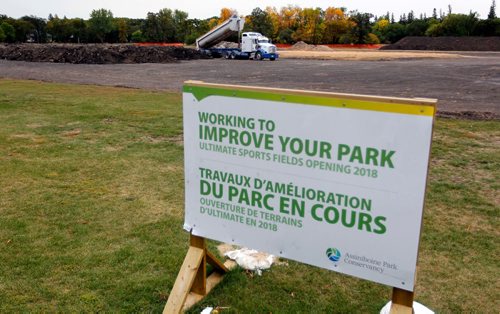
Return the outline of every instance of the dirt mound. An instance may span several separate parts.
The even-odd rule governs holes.
[[[395,43],[381,47],[380,50],[431,50],[454,51],[500,51],[500,37],[495,37],[406,37]]]
[[[454,112],[446,111],[441,111],[437,110],[437,116],[443,118],[457,119],[472,120],[500,120],[500,115],[497,114],[492,112],[487,112],[465,111]]]
[[[289,50],[309,51],[331,51],[332,49],[326,46],[318,45],[314,45],[308,44],[302,41],[300,41],[298,42],[289,48]]]
[[[291,50],[309,50],[311,47],[312,46],[302,41],[300,41],[296,43],[289,48]]]
[[[239,44],[235,42],[231,42],[223,41],[221,42],[215,46],[213,47],[216,48],[239,48]]]
[[[199,59],[204,57],[197,50],[180,47],[145,46],[123,45],[93,44],[16,44],[12,45],[0,45],[0,59],[20,61],[37,62],[71,63],[78,64],[102,64],[125,63],[169,63],[184,60]]]

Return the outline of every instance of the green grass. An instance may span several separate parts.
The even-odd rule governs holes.
[[[188,234],[182,230],[183,216],[183,180],[182,115],[180,94],[154,92],[117,88],[53,84],[27,81],[0,80],[0,312],[161,312],[187,250]],[[435,131],[415,299],[436,311],[448,313],[464,312],[496,313],[500,305],[499,267],[500,149],[500,122],[437,120]],[[390,297],[391,288],[290,261],[288,266],[275,266],[260,277],[249,277],[239,269],[232,271],[212,293],[190,312],[197,313],[206,305],[231,307],[224,312],[284,313],[295,312],[360,313],[377,313]]]

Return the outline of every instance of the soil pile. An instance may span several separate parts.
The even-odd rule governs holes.
[[[395,43],[394,44],[386,45],[380,48],[382,50],[430,50],[453,51],[500,51],[500,37],[495,37],[406,37]]]
[[[91,44],[14,44],[12,45],[0,45],[0,59],[34,62],[46,62],[63,63],[86,64],[139,63],[167,63],[176,62],[180,60],[188,60],[204,58],[202,54],[195,50],[181,47],[144,46],[124,45]]]
[[[459,119],[470,120],[484,120],[488,121],[491,120],[495,120],[500,121],[500,115],[492,112],[465,111],[455,112],[445,111],[441,111],[437,110],[437,116],[443,118]]]
[[[306,43],[302,41],[300,41],[298,42],[289,48],[289,50],[311,51],[331,51],[332,49],[326,46],[318,45],[311,45]]]
[[[216,48],[239,48],[239,44],[235,42],[231,42],[223,41],[213,47]]]

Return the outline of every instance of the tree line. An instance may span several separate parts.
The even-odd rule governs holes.
[[[487,19],[480,19],[477,13],[471,11],[469,14],[454,14],[450,5],[446,12],[434,10],[432,16],[420,15],[416,16],[413,11],[401,15],[397,19],[389,12],[381,16],[355,11],[349,11],[345,8],[328,7],[324,10],[320,8],[302,8],[290,5],[279,9],[274,7],[256,8],[245,19],[245,31],[255,31],[264,34],[277,43],[292,44],[299,41],[315,44],[364,44],[393,43],[406,36],[500,36],[500,20],[496,15],[496,3],[492,1]],[[110,10],[100,9],[91,11],[89,19],[59,17],[51,14],[46,19],[34,16],[26,16],[16,19],[0,14],[0,42],[15,43],[13,42],[103,43],[154,42],[177,42],[192,44],[200,36],[236,13],[232,9],[222,8],[219,16],[206,19],[190,19],[187,12],[165,8],[157,12],[149,12],[145,18],[141,19],[114,17]]]

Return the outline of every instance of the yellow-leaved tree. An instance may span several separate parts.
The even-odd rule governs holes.
[[[221,24],[222,23],[233,16],[236,12],[234,9],[226,8],[225,7],[221,9],[219,19],[217,24]]]
[[[283,29],[296,29],[297,26],[299,22],[300,14],[302,10],[300,7],[296,6],[289,5],[286,7],[282,7],[280,11],[280,21],[281,25],[280,28]]]
[[[278,14],[279,25],[278,29],[275,28],[277,35],[277,39],[282,43],[293,43],[293,33],[297,30],[299,23],[300,14],[302,10],[300,7],[296,6],[289,5],[281,8]]]
[[[210,19],[208,23],[210,29],[212,29],[221,24],[225,21],[233,16],[236,12],[234,9],[226,8],[225,7],[221,9],[220,14],[218,18],[215,17]]]
[[[270,19],[273,26],[273,30],[274,30],[273,34],[265,34],[274,39],[278,38],[279,35],[283,28],[282,27],[281,17],[280,14],[275,7],[272,7],[268,6],[265,11],[268,15]]]
[[[385,42],[386,40],[386,36],[389,30],[389,27],[390,23],[388,19],[379,19],[374,25],[372,29],[373,33],[379,38],[379,41]]]
[[[324,18],[324,29],[323,42],[328,44],[333,43],[338,43],[340,38],[344,36],[348,35],[351,30],[355,25],[354,21],[349,20],[345,13],[343,9],[339,8],[332,7],[328,7],[325,11]]]
[[[294,40],[299,41],[304,41],[313,44],[318,44],[321,40],[323,35],[324,27],[322,15],[322,10],[319,8],[304,8],[300,13],[299,18],[300,22],[298,27],[293,36]]]

